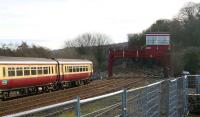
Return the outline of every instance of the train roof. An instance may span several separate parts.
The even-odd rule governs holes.
[[[56,59],[58,60],[60,64],[82,64],[80,63],[87,64],[92,64],[92,61],[81,59]]]
[[[0,56],[0,64],[57,64],[57,62],[51,59],[43,58],[26,57],[12,57]]]
[[[42,58],[26,57],[12,57],[0,56],[0,64],[57,64],[56,59],[55,60],[46,58]],[[76,59],[57,59],[57,62],[58,60],[60,64],[79,64],[83,63],[83,64],[85,63],[86,64],[90,63],[88,64],[92,63],[92,62],[88,60]]]

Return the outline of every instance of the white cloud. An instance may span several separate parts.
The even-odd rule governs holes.
[[[116,42],[120,42],[127,41],[127,34],[139,32],[147,28],[154,22],[158,19],[163,18],[171,19],[175,15],[177,14],[179,10],[189,0],[167,0],[169,1],[153,0],[149,1],[145,0],[136,1],[130,0],[58,0],[2,0],[0,3],[0,40],[2,43],[1,39],[17,39],[30,41],[53,49],[57,48],[61,48],[65,40],[73,38],[85,32],[101,32],[111,36],[112,39]],[[36,42],[32,40],[45,40]],[[193,0],[194,2],[198,2],[198,0]]]

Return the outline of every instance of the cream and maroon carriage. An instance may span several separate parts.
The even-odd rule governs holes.
[[[91,79],[91,77],[93,70],[93,66],[92,62],[88,60],[74,59],[52,59],[40,58],[18,57],[7,57],[1,56],[0,59],[0,95],[2,99],[4,99],[10,97],[14,97],[11,95],[28,95],[40,92],[47,92],[50,90],[57,90],[57,89],[70,87],[74,85],[80,85],[88,83]]]

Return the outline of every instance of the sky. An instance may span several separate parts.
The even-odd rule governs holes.
[[[106,35],[110,37],[114,43],[126,42],[128,39],[126,34],[134,33],[138,33],[146,29],[152,25],[156,20],[161,19],[172,19],[177,15],[179,11],[186,3],[191,2],[200,3],[200,0],[0,0],[0,45],[5,43],[7,44],[11,43],[15,44],[19,44],[23,41],[29,44],[33,44],[46,47],[50,49],[60,49],[64,47],[65,41],[73,39],[82,34],[87,33],[101,33]]]

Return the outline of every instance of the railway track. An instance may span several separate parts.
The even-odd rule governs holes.
[[[21,98],[16,99],[12,100],[4,101],[0,101],[0,116],[10,114],[19,112],[36,108],[53,104],[69,100],[75,98],[75,96],[79,95],[81,99],[83,99],[95,96],[100,95],[114,91],[124,88],[130,88],[139,85],[139,83],[143,83],[144,82],[144,78],[119,78],[117,79],[109,79],[94,81],[91,83],[87,85],[82,86],[69,89],[61,90],[48,93],[45,93],[37,95]]]

